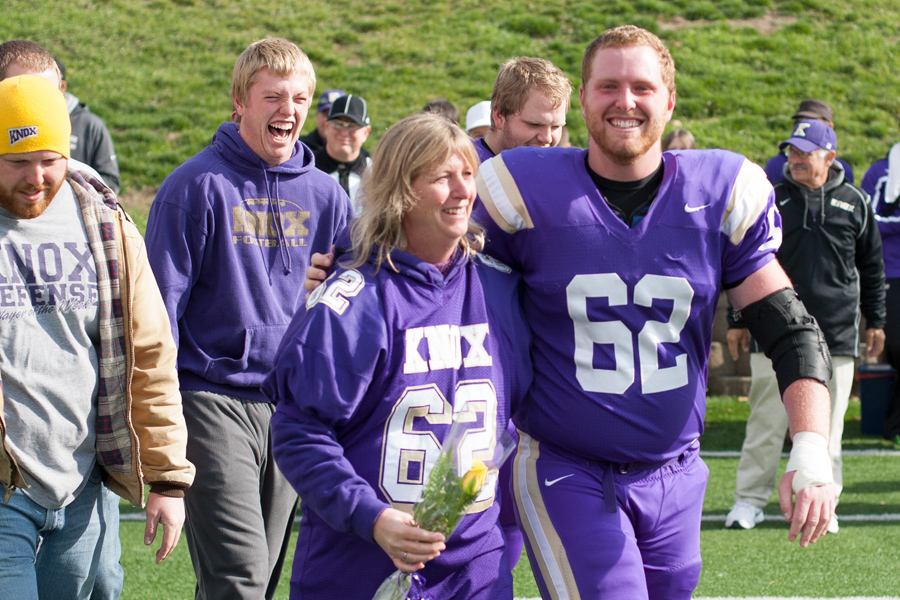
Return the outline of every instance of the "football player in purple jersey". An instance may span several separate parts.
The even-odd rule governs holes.
[[[491,254],[524,273],[523,309],[533,332],[534,384],[513,418],[521,434],[514,469],[514,493],[536,580],[544,598],[689,599],[700,575],[700,521],[708,471],[697,452],[705,410],[705,389],[715,307],[722,287],[748,327],[764,338],[766,353],[773,361],[793,433],[794,449],[779,490],[784,517],[791,522],[789,537],[805,547],[824,533],[834,509],[834,489],[827,451],[830,359],[821,331],[805,310],[773,255],[780,243],[780,220],[772,200],[772,188],[761,169],[737,154],[719,150],[661,153],[660,137],[675,108],[674,61],[658,37],[633,25],[610,29],[589,45],[583,61],[580,100],[590,139],[589,150],[516,148],[483,163],[477,178]]]
[[[476,418],[482,427],[461,446],[462,460],[493,448],[508,421],[511,408],[523,397],[531,380],[530,331],[523,319],[518,298],[519,277],[507,267],[478,253],[483,241],[482,229],[469,221],[476,194],[474,177],[478,162],[470,139],[462,130],[436,114],[420,113],[402,120],[387,131],[376,149],[372,168],[363,183],[364,209],[351,228],[352,249],[340,256],[332,276],[307,299],[306,310],[298,311],[284,338],[263,389],[278,406],[272,421],[274,453],[280,468],[301,496],[304,516],[299,528],[291,585],[291,598],[355,598],[369,600],[383,580],[396,569],[421,572],[432,598],[512,599],[512,582],[504,536],[498,524],[499,500],[506,491],[488,484],[450,537],[416,527],[411,514],[452,422],[458,418]],[[465,400],[477,410],[460,413]]]

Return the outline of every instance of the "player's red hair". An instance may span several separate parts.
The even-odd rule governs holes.
[[[608,47],[617,48],[640,46],[650,46],[657,54],[660,60],[661,76],[670,94],[676,92],[674,59],[665,44],[654,34],[642,28],[632,25],[623,25],[614,28],[608,29],[588,45],[583,58],[582,67],[582,85],[586,85],[591,76],[594,55],[600,50]]]

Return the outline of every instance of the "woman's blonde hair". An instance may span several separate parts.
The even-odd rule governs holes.
[[[451,156],[458,155],[468,162],[474,171],[479,163],[471,138],[460,128],[443,117],[433,113],[417,113],[398,122],[389,128],[379,142],[373,156],[372,164],[363,177],[360,192],[362,212],[351,226],[352,260],[344,266],[354,269],[369,261],[370,255],[375,252],[374,262],[377,270],[385,260],[394,268],[389,254],[395,249],[405,250],[407,242],[403,233],[402,224],[404,217],[419,201],[412,187],[417,177],[434,171]],[[484,240],[483,228],[470,221],[467,234],[460,239],[459,248],[468,255],[482,249]]]

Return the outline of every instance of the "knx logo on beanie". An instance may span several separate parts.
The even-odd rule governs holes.
[[[9,78],[0,82],[0,154],[20,154],[37,151],[54,151],[68,159],[70,155],[70,145],[71,125],[64,95],[47,80],[34,75],[23,75]]]
[[[29,138],[38,136],[38,126],[28,126],[26,127],[15,128],[8,130],[10,147],[14,145],[18,142]]]

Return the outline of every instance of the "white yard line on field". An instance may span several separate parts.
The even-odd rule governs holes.
[[[900,521],[900,514],[895,513],[889,514],[874,514],[852,515],[846,515],[838,513],[838,518],[841,523],[848,522],[887,522]],[[725,522],[726,515],[702,515],[702,521],[709,522]],[[784,522],[783,516],[777,514],[773,515],[765,515],[765,521],[773,521]]]
[[[842,456],[900,456],[900,450],[892,449],[868,449],[864,450],[842,450]],[[705,451],[701,450],[701,457],[708,458],[740,458],[741,451]],[[782,453],[782,458],[789,458],[789,453]]]

